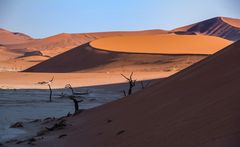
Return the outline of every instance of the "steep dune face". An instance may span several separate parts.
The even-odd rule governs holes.
[[[172,30],[172,32],[174,32],[177,34],[193,34],[191,33],[199,34],[203,34],[208,35],[221,37],[229,40],[236,41],[240,39],[240,19],[236,19],[223,17],[218,17],[214,18],[207,20],[191,25],[183,27],[182,27]]]
[[[20,43],[31,40],[33,39],[29,36],[22,33],[12,32],[2,29],[0,29],[0,44],[4,45],[7,44]]]
[[[57,133],[39,143],[38,146],[70,146],[74,147],[80,144],[84,147],[97,146],[131,147],[140,146],[190,147],[224,147],[228,146],[235,147],[240,146],[240,113],[240,95],[239,90],[240,76],[240,41],[198,63],[140,92],[133,95],[97,108],[84,112],[75,118],[68,120],[74,126],[70,126],[67,130]],[[67,134],[67,137],[63,139],[56,139],[59,134]]]
[[[171,34],[167,35],[166,34],[162,35],[158,35],[138,36],[129,36],[113,37],[98,39],[94,41],[93,41],[89,44],[95,48],[101,49],[109,51],[123,52],[142,53],[148,53],[171,54],[212,54],[225,47],[231,44],[232,42],[221,38],[209,36],[199,35],[177,35]]]
[[[104,72],[112,71],[110,72],[133,71],[171,71],[175,70],[177,71],[182,69],[206,57],[206,55],[169,55],[149,54],[145,54],[123,53],[115,52],[99,50],[92,47],[88,44],[85,44],[57,56],[34,66],[24,71],[27,72],[76,72],[89,70],[93,71]]]

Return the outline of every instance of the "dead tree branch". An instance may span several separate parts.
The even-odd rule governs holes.
[[[54,75],[51,80],[47,81],[38,82],[38,84],[43,85],[48,85],[50,93],[49,96],[49,102],[52,102],[52,92],[51,83],[52,83],[54,79]]]
[[[79,103],[83,102],[83,100],[78,100],[74,97],[76,96],[71,96],[68,98],[74,102],[75,113],[78,113],[79,111]]]
[[[133,73],[134,72],[132,72],[129,77],[129,78],[122,74],[121,75],[126,79],[127,79],[129,84],[128,95],[131,95],[132,94],[132,90],[133,88],[136,84],[136,80],[134,80],[132,79]],[[126,94],[126,92],[124,91],[125,96]]]
[[[85,95],[89,94],[89,93],[88,89],[86,92],[75,92],[72,86],[70,85],[72,84],[69,84],[65,85],[65,88],[69,88],[71,91],[73,96],[74,95]]]

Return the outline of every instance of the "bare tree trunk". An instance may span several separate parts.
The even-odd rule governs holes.
[[[136,84],[136,80],[134,80],[132,79],[133,71],[128,79],[125,75],[121,74],[123,77],[129,81],[129,84],[128,95],[131,95],[132,94],[132,90],[133,88]]]
[[[52,85],[48,84],[49,90],[50,90],[49,101],[52,102],[52,91],[51,86]]]
[[[73,96],[70,97],[70,98],[74,103],[74,105],[75,113],[79,112],[79,103],[80,103],[84,100],[78,100]]]
[[[126,90],[122,90],[123,93],[125,97],[127,96],[126,92],[124,91]]]
[[[74,95],[74,91],[72,87],[70,87],[71,91],[72,91],[72,95]]]
[[[134,86],[133,87],[131,81],[129,84],[128,96],[129,95],[133,94],[132,93],[132,89]]]
[[[50,93],[49,97],[49,101],[52,102],[52,92],[51,85],[49,85],[53,82],[54,78],[54,75],[51,80],[47,81],[42,81],[37,83],[37,84],[44,85],[48,85]]]

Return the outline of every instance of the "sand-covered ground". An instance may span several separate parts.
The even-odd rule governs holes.
[[[72,95],[71,90],[67,88],[62,88],[53,90],[52,101],[50,104],[49,99],[49,89],[0,89],[0,127],[0,143],[11,140],[16,139],[23,139],[36,134],[44,125],[33,123],[28,123],[36,120],[49,118],[59,118],[68,114],[69,113],[74,114],[74,103],[67,97]],[[75,92],[84,92],[88,91],[90,93],[85,96],[77,98],[85,100],[81,103],[79,103],[80,109],[88,109],[93,108],[97,106],[105,104],[123,97],[124,95],[122,90],[126,90],[128,86],[127,83],[118,83],[116,84],[112,84],[95,86],[81,87],[74,87]],[[17,122],[24,122],[24,128],[11,128],[9,127]],[[141,85],[139,82],[134,89],[134,93],[135,92],[141,89]]]
[[[38,82],[51,80],[54,76],[54,80],[52,84],[52,88],[64,88],[66,84],[70,84],[75,87],[82,87],[89,86],[102,85],[126,82],[126,78],[125,80],[121,75],[121,73],[125,74],[126,75],[130,75],[130,72],[103,73],[49,73],[38,73],[16,72],[1,72],[0,75],[0,88],[5,89],[47,89],[49,88],[45,85],[41,85],[37,84]],[[176,72],[134,72],[134,76],[138,81],[143,80],[155,79],[160,78],[166,77]]]
[[[68,113],[74,113],[74,103],[67,97],[72,94],[70,89],[64,87],[67,84],[71,84],[74,88],[75,92],[89,92],[89,94],[79,98],[85,100],[79,104],[81,109],[88,109],[111,102],[125,96],[122,90],[128,90],[128,84],[126,79],[121,76],[120,73],[35,73],[13,72],[1,72],[0,75],[1,78],[0,83],[0,114],[1,116],[0,121],[1,125],[0,130],[0,143],[5,141],[17,139],[20,140],[36,134],[39,130],[45,126],[40,123],[29,123],[37,119],[54,118],[58,118],[64,116]],[[137,83],[133,90],[135,92],[142,89],[141,80],[146,86],[149,82],[143,80],[164,78],[174,73],[170,72],[161,73],[153,72],[145,73],[137,72],[133,74],[133,79],[137,79]],[[47,85],[42,85],[36,84],[40,81],[46,81],[51,79],[54,75],[54,80],[52,84],[53,91],[52,102],[49,102],[49,91]],[[10,128],[10,126],[17,122],[25,122],[23,128]],[[124,75],[129,76],[130,73],[123,73]],[[154,79],[150,84],[156,83]]]

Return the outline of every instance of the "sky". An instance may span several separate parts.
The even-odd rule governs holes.
[[[35,38],[41,38],[61,33],[76,33],[93,32],[116,31],[129,31],[136,30],[159,29],[171,30],[175,28],[218,16],[223,16],[236,18],[240,18],[240,12],[239,8],[240,4],[240,0],[0,0],[0,27],[8,30],[25,33]]]

